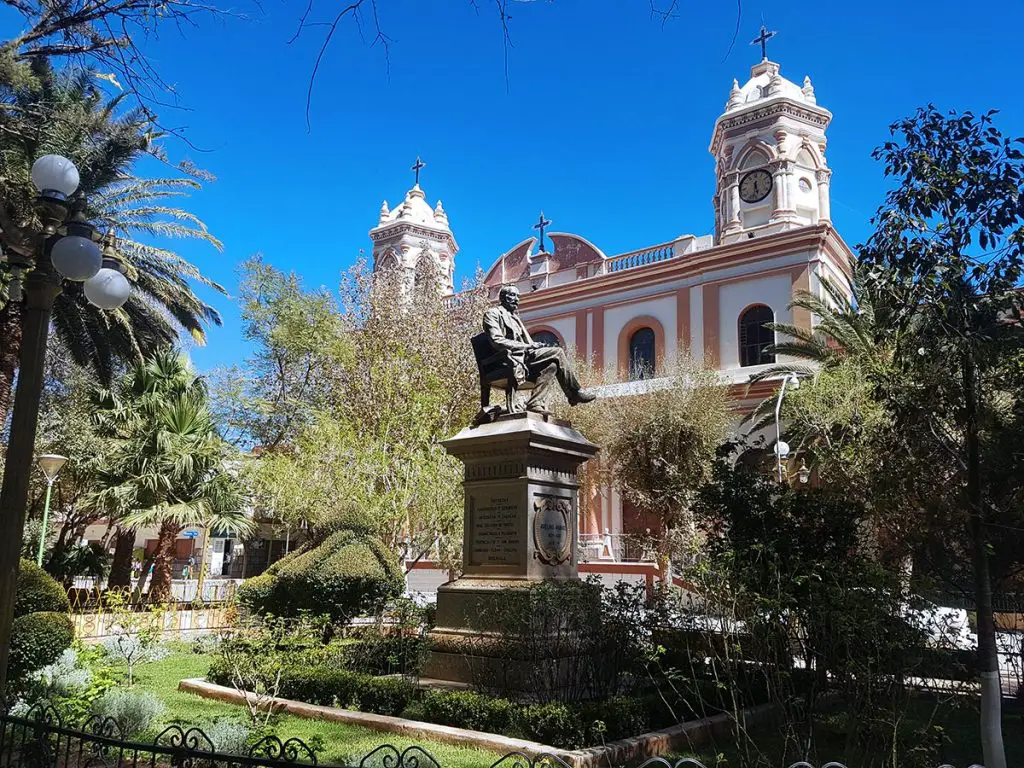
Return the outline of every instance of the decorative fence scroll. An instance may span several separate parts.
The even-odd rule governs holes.
[[[167,727],[150,745],[124,739],[116,722],[110,718],[93,717],[77,728],[65,728],[55,710],[47,706],[36,706],[22,716],[0,714],[0,768],[248,768],[252,767],[285,768],[308,766],[323,768],[443,768],[433,755],[418,745],[403,749],[387,744],[378,747],[360,759],[354,758],[343,765],[320,763],[314,750],[297,738],[282,740],[275,736],[268,736],[249,747],[244,755],[220,753],[207,735],[198,728]],[[568,762],[556,754],[542,753],[531,756],[523,752],[512,752],[493,762],[489,768],[572,768]],[[685,758],[674,762],[658,757],[643,762],[638,768],[707,768],[695,758]],[[840,762],[828,762],[819,768],[847,768]],[[796,762],[788,768],[816,768],[807,762]],[[946,764],[936,768],[954,768]]]

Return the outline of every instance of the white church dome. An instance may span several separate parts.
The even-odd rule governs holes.
[[[781,76],[779,64],[768,60],[764,60],[751,68],[751,78],[741,87],[734,81],[727,106],[727,111],[733,111],[744,107],[778,98],[785,98],[810,104],[816,104],[816,98],[809,77],[805,78],[803,87]]]
[[[436,228],[439,224],[447,229],[447,219],[442,208],[439,212],[429,205],[421,188],[418,184],[408,191],[403,202],[391,210],[387,212],[382,208],[379,226],[387,223],[401,220]]]

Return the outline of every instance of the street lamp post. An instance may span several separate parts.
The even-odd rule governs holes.
[[[72,162],[58,155],[44,155],[33,164],[30,178],[40,193],[35,206],[42,226],[37,229],[6,226],[3,235],[11,278],[8,291],[9,301],[23,301],[21,350],[0,501],[0,696],[4,695],[19,562],[28,497],[50,321],[55,300],[62,290],[63,279],[86,283],[87,293],[111,299],[105,308],[115,308],[114,294],[126,300],[130,287],[121,271],[112,266],[120,280],[104,271],[104,255],[96,241],[95,229],[87,221],[85,200],[80,196],[70,201],[79,186],[79,173]],[[101,281],[91,281],[102,273]]]
[[[777,462],[778,479],[781,484],[784,480],[783,462],[788,456],[789,450],[789,446],[781,440],[781,435],[780,416],[783,399],[788,385],[794,389],[798,389],[800,384],[799,380],[795,373],[790,372],[784,378],[779,393],[775,409],[775,415],[776,437],[775,451]]]
[[[37,461],[47,480],[47,484],[41,530],[36,562],[38,566],[42,567],[43,558],[47,533],[48,520],[51,497],[52,487],[61,469],[67,461],[66,457],[54,454],[42,454]]]

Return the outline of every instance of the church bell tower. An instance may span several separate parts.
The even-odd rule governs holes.
[[[418,158],[412,168],[415,173],[415,184],[406,194],[404,200],[393,209],[384,201],[380,210],[378,224],[368,232],[373,243],[372,254],[374,272],[386,269],[399,269],[405,274],[410,285],[416,281],[417,271],[429,262],[437,269],[443,295],[451,295],[454,290],[454,258],[458,248],[441,201],[431,208],[419,183],[420,171],[427,165]]]
[[[833,115],[818,104],[810,78],[805,76],[802,87],[781,76],[779,65],[767,58],[766,43],[774,34],[762,27],[760,36],[753,41],[762,47],[762,60],[751,68],[751,77],[742,87],[735,79],[724,112],[716,121],[710,150],[716,161],[715,238],[717,245],[830,221],[830,172],[825,158],[826,130]]]

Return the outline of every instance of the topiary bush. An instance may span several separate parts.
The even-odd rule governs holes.
[[[295,551],[276,563],[264,574],[244,583],[239,593],[239,601],[253,612],[261,614],[270,613],[280,616],[295,616],[304,611],[318,616],[327,615],[336,621],[346,621],[354,616],[373,611],[387,601],[400,595],[404,586],[404,580],[396,559],[378,539],[360,532],[345,529],[332,532],[318,543]]]
[[[19,565],[14,615],[19,617],[38,612],[67,613],[70,608],[67,594],[62,585],[32,561],[22,558]]]
[[[34,612],[16,618],[13,622],[8,665],[8,676],[12,679],[16,679],[55,662],[74,640],[74,626],[67,613],[49,612]]]
[[[270,613],[277,614],[277,607],[272,600],[276,583],[275,568],[271,565],[271,569],[257,576],[245,580],[238,588],[236,594],[238,602],[256,613],[263,614]]]

